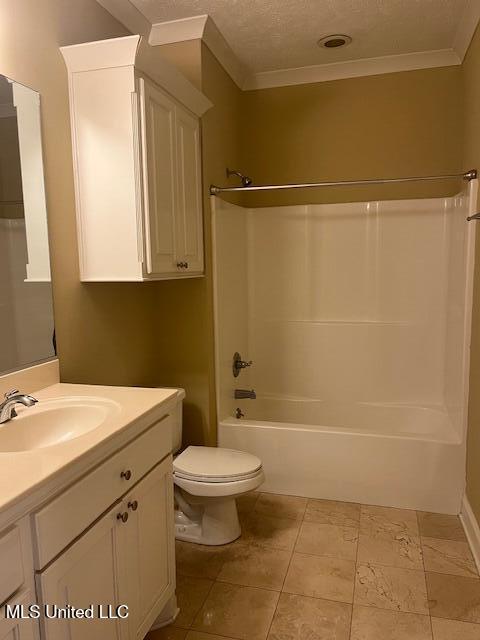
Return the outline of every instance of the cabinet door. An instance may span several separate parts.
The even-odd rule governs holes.
[[[38,628],[38,621],[31,619],[10,619],[6,618],[5,613],[6,610],[4,606],[3,611],[0,615],[0,640],[35,640],[38,636],[37,632]],[[27,615],[28,606],[35,603],[34,596],[28,590],[5,604],[13,608],[17,606],[23,607],[24,615]]]
[[[132,561],[137,567],[136,572],[130,571],[131,575],[136,573],[137,581],[131,580],[129,584],[131,591],[128,598],[131,603],[135,602],[135,623],[137,638],[143,638],[175,590],[175,570],[173,484],[171,455],[149,473],[128,495],[124,500],[130,517],[125,529],[128,537],[127,547],[134,555]]]
[[[188,266],[183,268],[186,274],[203,272],[203,238],[201,182],[200,134],[199,119],[177,106],[176,115],[177,169],[176,244],[177,258]]]
[[[122,548],[122,533],[128,524],[118,520],[117,516],[122,509],[121,504],[117,504],[74,544],[37,577],[42,603],[62,607],[69,604],[75,607],[87,607],[91,604],[116,605],[126,603],[126,594],[122,592],[124,570],[121,566]],[[95,619],[90,620],[44,619],[42,623],[44,630],[44,636],[50,640],[121,640],[128,638],[128,620]]]
[[[175,247],[175,210],[176,188],[175,174],[176,170],[175,135],[175,104],[165,94],[143,79],[139,79],[141,106],[142,157],[144,192],[144,218],[146,269],[148,275],[175,273],[178,271],[176,264]]]

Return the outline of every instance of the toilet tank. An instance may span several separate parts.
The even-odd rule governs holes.
[[[173,419],[172,432],[172,451],[175,455],[181,448],[182,444],[182,431],[183,409],[183,400],[185,396],[185,392],[184,389],[177,389],[177,403],[174,411],[172,414]]]

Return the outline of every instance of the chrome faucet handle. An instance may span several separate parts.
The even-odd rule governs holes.
[[[4,394],[5,399],[9,399],[19,393],[19,390],[17,389],[12,389],[10,390]]]
[[[233,358],[232,369],[234,377],[238,377],[241,370],[246,368],[252,366],[253,361],[243,361],[239,352],[235,352]]]

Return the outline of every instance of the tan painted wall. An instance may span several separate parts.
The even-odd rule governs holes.
[[[480,383],[480,226],[477,226],[473,308],[470,379],[469,416],[469,424],[467,448],[467,496],[478,521],[480,521],[480,395],[478,391]],[[480,168],[480,29],[478,29],[471,44],[462,68],[464,85],[465,110],[464,166],[470,166]]]
[[[184,443],[216,444],[216,417],[214,363],[213,306],[211,254],[210,209],[207,186],[212,182],[225,180],[225,167],[229,164],[237,165],[239,156],[239,141],[237,124],[240,120],[241,93],[210,52],[199,40],[161,47],[164,55],[182,71],[193,82],[198,85],[214,104],[202,119],[204,202],[204,225],[206,278],[159,283],[156,289],[156,330],[159,342],[157,350],[158,371],[156,375],[157,384],[186,387],[187,395],[184,405]]]
[[[449,173],[458,171],[461,165],[460,139],[462,127],[461,72],[459,66],[342,80],[329,82],[246,92],[243,99],[242,148],[242,167],[258,184],[356,179]],[[294,191],[258,196],[254,201],[255,206],[324,202],[446,195],[444,185],[436,184],[413,186],[343,188],[334,190]],[[449,194],[458,190],[456,185],[449,184]]]
[[[125,35],[125,29],[93,0],[49,0],[41,3],[28,0],[6,0],[0,4],[0,72],[39,91],[41,96],[46,185],[51,247],[55,313],[62,380],[67,381],[133,385],[149,384],[153,381],[152,370],[156,364],[154,355],[154,286],[130,284],[83,284],[79,283],[74,204],[74,199],[66,69],[59,49],[60,45]]]
[[[47,192],[51,241],[55,312],[63,381],[140,385],[183,385],[188,391],[185,415],[187,441],[214,443],[215,423],[210,219],[207,194],[205,198],[205,227],[207,271],[206,279],[144,284],[79,284],[78,272],[66,72],[58,46],[126,34],[124,29],[92,0],[49,0],[40,4],[26,0],[8,0],[0,6],[0,72],[41,92]],[[168,54],[197,85],[200,77],[203,89],[216,105],[203,119],[203,160],[204,184],[224,183],[226,165],[240,166],[240,144],[244,149],[242,167],[259,181],[277,181],[301,179],[368,177],[374,174],[419,173],[456,170],[460,157],[455,142],[461,125],[459,72],[455,69],[425,71],[242,94],[207,49],[196,42],[170,46]],[[370,197],[362,190],[361,199]]]
[[[201,54],[202,44],[201,40],[187,41],[162,45],[160,48],[162,54],[169,62],[177,67],[197,88],[201,89],[202,81],[202,63]]]

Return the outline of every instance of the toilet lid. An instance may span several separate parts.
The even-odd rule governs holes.
[[[261,460],[255,456],[244,452],[228,449],[212,447],[190,446],[174,460],[173,467],[176,476],[199,481],[217,482],[238,480],[251,476],[260,470],[262,465]]]

